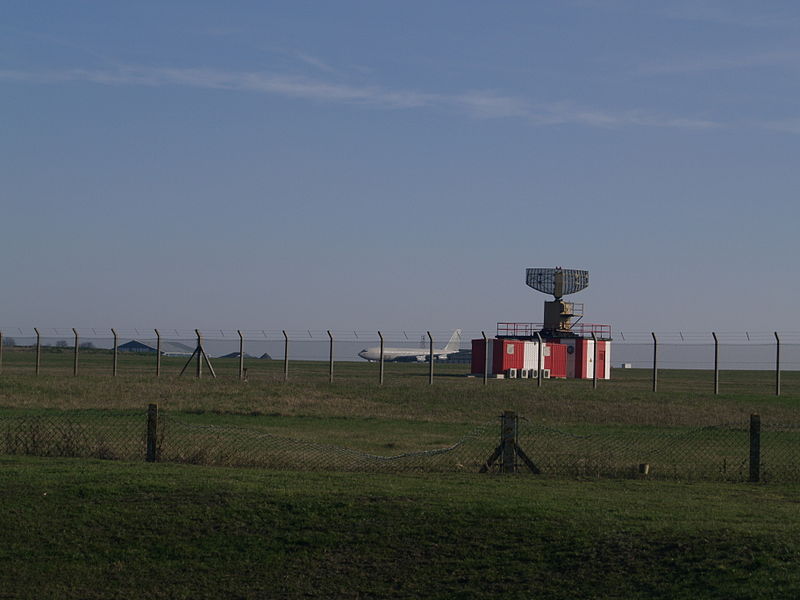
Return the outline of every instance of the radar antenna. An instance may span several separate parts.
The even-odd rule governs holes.
[[[526,268],[526,284],[530,287],[544,293],[553,295],[555,299],[551,301],[546,301],[545,305],[543,334],[558,337],[569,337],[574,336],[571,330],[573,317],[583,318],[582,305],[562,300],[563,296],[581,291],[588,286],[588,270],[553,268]]]

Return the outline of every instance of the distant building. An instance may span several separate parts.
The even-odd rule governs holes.
[[[237,351],[238,352],[232,352],[225,355],[220,356],[217,358],[239,358],[241,354]],[[249,359],[256,358],[251,355],[245,352],[244,354],[244,358],[251,358]]]
[[[178,357],[185,356],[189,356],[193,354],[194,348],[178,342],[163,341],[160,345],[161,356],[173,356]],[[157,347],[137,340],[132,340],[124,344],[120,344],[117,348],[119,352],[142,353],[150,353],[155,354],[157,351]]]
[[[259,358],[261,359],[272,360],[272,358],[269,354],[265,352]]]

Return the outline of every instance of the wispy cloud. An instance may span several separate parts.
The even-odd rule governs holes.
[[[378,86],[362,86],[325,81],[306,77],[297,77],[258,72],[237,72],[195,68],[167,68],[126,67],[112,70],[76,69],[32,72],[0,69],[0,80],[44,84],[53,84],[69,82],[86,82],[103,85],[166,86],[178,86],[259,93],[321,102],[357,105],[378,109],[395,110],[426,108],[437,108],[456,111],[476,119],[520,119],[536,125],[579,124],[596,127],[643,126],[706,129],[721,126],[713,121],[663,115],[640,110],[616,112],[580,106],[569,102],[533,103],[522,98],[489,91],[474,91],[452,94],[422,92],[410,90],[393,90]]]
[[[796,69],[800,64],[800,51],[771,51],[742,55],[720,56],[701,56],[693,58],[677,60],[672,62],[647,64],[640,66],[637,70],[638,74],[653,75],[676,73],[686,73],[755,68],[788,67]]]

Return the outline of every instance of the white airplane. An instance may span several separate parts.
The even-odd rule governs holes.
[[[403,358],[408,358],[412,357],[421,362],[427,360],[429,353],[426,349],[416,348],[385,348],[383,354],[385,362],[394,361]],[[449,354],[457,353],[460,348],[462,329],[456,329],[445,347],[441,349],[434,349],[433,354],[440,360],[445,360]],[[376,361],[380,361],[380,346],[363,349],[358,354],[358,356],[370,362]]]

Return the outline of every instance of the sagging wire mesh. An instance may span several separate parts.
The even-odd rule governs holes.
[[[705,427],[608,427],[585,434],[578,428],[556,429],[519,417],[516,442],[545,478],[620,478],[643,477],[678,480],[747,481],[750,467],[750,438],[748,422]],[[487,420],[450,446],[386,456],[309,440],[277,435],[257,429],[224,425],[195,424],[173,415],[160,412],[155,443],[158,461],[209,465],[292,470],[382,472],[478,472],[501,442],[498,419]],[[110,414],[88,411],[84,414],[0,417],[0,454],[96,458],[136,461],[145,460],[147,427],[146,413]],[[794,424],[762,424],[760,443],[761,481],[800,482],[800,426]],[[528,467],[520,461],[515,470],[526,473]],[[488,470],[497,472],[501,467],[499,460]]]
[[[312,441],[280,436],[262,431],[231,426],[193,424],[170,416],[162,416],[158,427],[165,432],[158,460],[210,465],[245,466],[287,470],[314,470],[378,472],[477,472],[496,442],[496,420],[489,421],[477,427],[452,445],[435,449],[384,456],[338,446],[323,444]]]
[[[91,415],[65,415],[9,416],[0,418],[0,453],[11,455],[26,455],[60,457],[76,457],[121,460],[141,460],[144,456],[146,440],[145,413],[125,415],[113,414],[105,415],[96,413]]]

